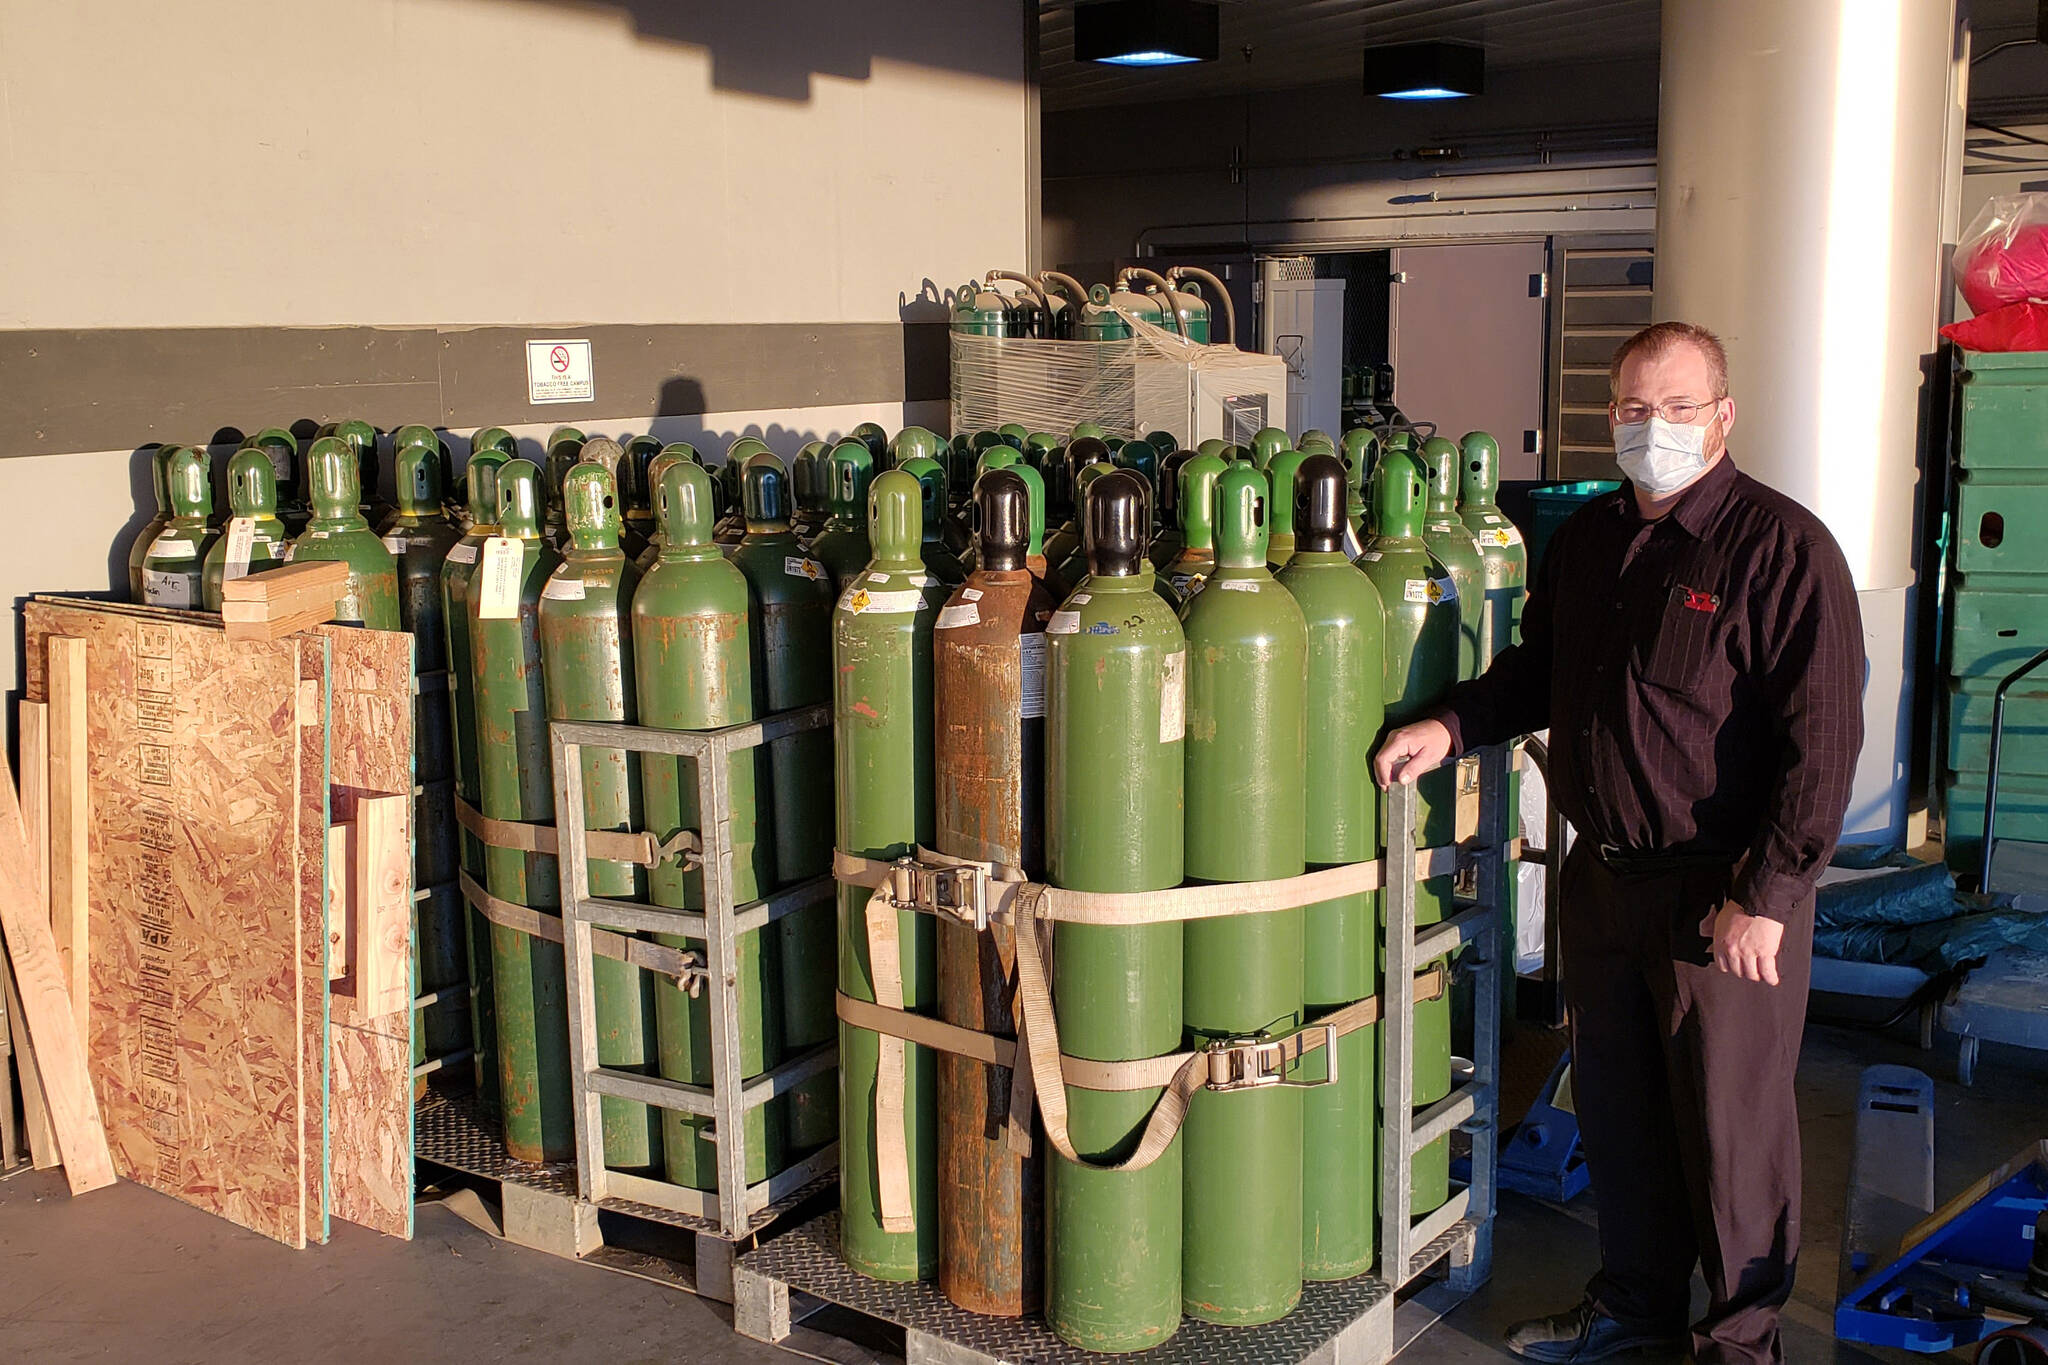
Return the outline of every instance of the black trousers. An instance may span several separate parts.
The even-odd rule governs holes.
[[[1588,1288],[1595,1305],[1614,1318],[1675,1328],[1687,1319],[1691,1272],[1699,1264],[1711,1296],[1706,1315],[1691,1327],[1699,1362],[1783,1362],[1777,1318],[1792,1289],[1799,1238],[1801,1156],[1794,1087],[1810,979],[1813,903],[1810,895],[1789,919],[1777,961],[1781,984],[1775,987],[1722,973],[1712,962],[1710,918],[1726,900],[1732,867],[1710,861],[1625,873],[1610,866],[1582,839],[1567,857],[1560,904],[1564,992],[1570,1016],[1574,1097],[1599,1218],[1602,1267]]]

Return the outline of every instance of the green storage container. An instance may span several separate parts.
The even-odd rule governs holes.
[[[1957,479],[1953,563],[1960,572],[2048,575],[2048,492],[2048,470],[2026,469],[1963,470]],[[2042,591],[2048,591],[2048,578],[2043,578]]]
[[[2002,773],[2033,775],[2048,780],[2048,674],[2038,673],[2024,680],[2007,694],[2001,764]],[[1999,676],[1948,680],[1947,766],[1954,770],[1981,772],[1988,769],[1993,700]]]
[[[1545,547],[1552,534],[1584,504],[1621,486],[1618,480],[1584,480],[1531,489],[1528,493],[1532,510],[1532,522],[1527,539],[1529,580],[1533,582]]]
[[[1982,770],[1946,771],[1942,779],[1946,823],[1945,858],[1950,866],[1960,872],[1977,873],[1981,864],[1986,774]],[[2000,778],[1997,832],[2000,838],[2048,843],[2048,778],[2005,770]]]
[[[1959,360],[1959,464],[1966,470],[2021,469],[2048,473],[2048,352],[1991,353],[1963,351]]]
[[[1957,573],[1951,601],[1949,650],[1944,672],[1951,678],[2002,678],[2048,646],[2048,578]]]

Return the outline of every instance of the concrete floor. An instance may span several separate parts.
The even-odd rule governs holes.
[[[128,1183],[72,1201],[56,1172],[0,1180],[0,1361],[11,1365],[147,1359],[154,1365],[269,1365],[278,1360],[384,1365],[430,1361],[787,1362],[792,1356],[733,1336],[725,1308],[658,1284],[564,1261],[494,1240],[439,1205],[422,1205],[416,1239],[408,1245],[339,1224],[328,1247],[294,1252]],[[1937,1080],[1937,1192],[1944,1198],[2048,1131],[2048,1075],[2030,1056],[1987,1048],[1972,1090],[1955,1085],[1953,1049],[1925,1053],[1897,1038],[1815,1027],[1807,1035],[1799,1078],[1806,1167],[1805,1255],[1787,1320],[1787,1357],[1798,1365],[1905,1360],[1905,1354],[1836,1346],[1829,1330],[1856,1082],[1863,1066],[1882,1060],[1920,1066]],[[1401,1361],[1429,1365],[1508,1359],[1497,1343],[1505,1323],[1572,1303],[1596,1258],[1595,1228],[1586,1199],[1564,1209],[1508,1196],[1497,1231],[1496,1279],[1405,1350]]]

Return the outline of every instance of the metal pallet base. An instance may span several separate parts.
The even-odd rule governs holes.
[[[649,1275],[723,1302],[733,1302],[733,1267],[737,1254],[753,1246],[760,1233],[779,1219],[836,1186],[836,1173],[818,1178],[752,1217],[747,1236],[737,1242],[724,1237],[714,1221],[617,1198],[592,1204],[580,1198],[575,1162],[531,1163],[510,1158],[494,1123],[471,1093],[431,1091],[416,1104],[415,1160],[499,1183],[503,1232],[506,1241],[570,1259],[588,1260],[615,1249],[605,1247],[597,1215],[612,1214],[674,1229],[690,1236],[693,1254],[686,1274]],[[656,1254],[673,1272],[685,1264],[674,1257]]]
[[[905,1365],[1101,1365],[1112,1357],[1075,1348],[1055,1336],[1040,1315],[1004,1319],[971,1313],[952,1304],[933,1282],[879,1282],[847,1268],[839,1251],[839,1216],[835,1211],[796,1227],[742,1256],[734,1274],[734,1325],[739,1334],[768,1343],[784,1340],[792,1331],[790,1292],[801,1292],[905,1329]],[[1299,1306],[1283,1320],[1254,1328],[1225,1327],[1188,1318],[1163,1345],[1124,1358],[1160,1365],[1380,1365],[1394,1357],[1395,1288],[1370,1274],[1349,1281],[1305,1284]],[[1418,1257],[1418,1264],[1430,1265],[1458,1251],[1473,1238],[1473,1224],[1461,1222],[1431,1243]]]

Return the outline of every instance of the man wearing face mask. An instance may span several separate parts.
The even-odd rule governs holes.
[[[1808,992],[1815,883],[1839,836],[1862,734],[1863,653],[1856,592],[1838,545],[1810,511],[1740,472],[1726,444],[1736,416],[1721,343],[1702,327],[1662,322],[1627,339],[1613,359],[1611,425],[1626,486],[1587,504],[1552,536],[1525,605],[1521,643],[1499,655],[1485,675],[1454,690],[1437,716],[1391,731],[1374,759],[1379,782],[1410,781],[1462,750],[1549,728],[1550,795],[1576,830],[1558,905],[1578,1118],[1598,1209],[1602,1265],[1579,1306],[1511,1328],[1508,1346],[1529,1360],[1587,1362],[1686,1338],[1691,1273],[1703,1269],[1710,1304],[1689,1335],[1698,1362],[1782,1362],[1777,1314],[1791,1292],[1799,1241],[1800,1159],[1794,1080]]]

